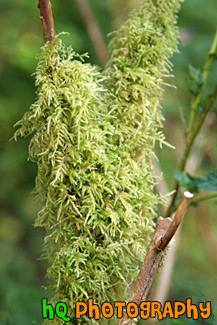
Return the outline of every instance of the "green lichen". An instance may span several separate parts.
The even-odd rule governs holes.
[[[29,147],[30,158],[37,162],[38,168],[35,191],[44,205],[38,216],[36,225],[45,227],[47,233],[44,246],[44,257],[49,260],[50,266],[47,273],[54,298],[52,302],[62,301],[67,303],[72,320],[69,324],[78,324],[74,317],[75,301],[86,301],[90,298],[94,298],[94,303],[100,304],[105,301],[123,300],[129,298],[129,284],[137,277],[140,263],[144,258],[153,229],[156,206],[161,201],[155,190],[156,179],[152,165],[155,142],[164,143],[165,139],[159,128],[162,124],[160,101],[162,94],[163,78],[169,73],[170,65],[168,59],[176,49],[177,34],[175,14],[179,6],[179,0],[155,1],[146,0],[142,2],[141,8],[133,13],[127,22],[116,32],[110,45],[111,58],[104,72],[100,73],[97,68],[83,62],[84,58],[76,54],[70,47],[66,49],[58,36],[52,44],[47,43],[42,47],[36,72],[37,99],[20,122],[21,126],[14,136],[34,134]],[[81,322],[88,323],[93,322],[85,318]]]

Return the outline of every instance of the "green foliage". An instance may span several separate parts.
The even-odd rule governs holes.
[[[189,76],[191,84],[191,90],[194,95],[197,95],[200,89],[204,82],[202,74],[203,73],[199,70],[201,69],[196,69],[193,65],[189,64]]]
[[[190,191],[196,193],[200,190],[198,189],[203,189],[207,191],[217,191],[217,171],[212,172],[206,175],[202,178],[196,177],[194,177],[190,175],[179,171],[175,171],[174,174],[175,178],[179,181],[180,185],[185,187]]]
[[[162,125],[160,101],[162,95],[163,77],[168,76],[171,66],[168,59],[176,49],[177,34],[175,14],[179,7],[179,1],[147,1],[143,2],[141,8],[132,14],[126,24],[115,33],[110,46],[112,53],[110,61],[104,73],[100,74],[97,68],[82,62],[84,56],[77,55],[70,47],[65,48],[58,36],[52,44],[47,43],[42,47],[36,72],[37,100],[19,123],[20,127],[14,137],[34,134],[29,147],[30,159],[37,162],[38,168],[35,191],[44,204],[35,225],[45,227],[47,232],[44,248],[44,257],[50,261],[48,274],[54,295],[53,302],[64,301],[70,308],[70,315],[73,321],[74,301],[83,301],[93,297],[95,303],[99,304],[106,300],[125,299],[129,296],[128,287],[138,274],[139,262],[143,260],[152,230],[156,207],[160,200],[154,189],[156,181],[152,165],[155,142],[165,143],[164,135],[158,130]]]
[[[190,175],[180,171],[176,170],[175,169],[174,174],[175,179],[179,181],[180,186],[182,186],[186,188],[188,190],[193,193],[198,192],[198,187],[195,178],[191,176]]]

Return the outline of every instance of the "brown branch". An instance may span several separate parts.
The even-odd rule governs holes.
[[[180,234],[181,226],[180,226],[174,237],[175,241],[168,250],[165,255],[165,259],[166,261],[164,266],[158,278],[158,280],[154,288],[154,290],[152,286],[152,290],[149,296],[149,300],[151,301],[155,301],[160,302],[162,306],[165,304],[166,298],[168,294],[170,287],[171,278],[173,270],[176,257],[176,254],[179,243]],[[157,322],[157,318],[150,318],[148,324],[154,324]]]
[[[84,23],[87,31],[94,47],[97,55],[103,66],[106,64],[109,58],[107,50],[107,47],[103,39],[103,38],[102,34],[93,14],[90,6],[87,0],[75,0],[75,2],[80,13]]]
[[[190,200],[194,197],[190,192],[185,192],[183,197],[173,219],[169,218],[165,218],[159,217],[153,237],[147,254],[141,268],[130,298],[129,301],[136,303],[139,307],[142,301],[145,301],[153,281],[154,277],[160,266],[164,257],[165,250],[173,236],[175,235],[176,231],[181,223],[187,210],[187,208],[190,203]],[[128,318],[128,317],[125,311],[123,319],[118,323],[121,325],[128,324],[130,321],[130,324],[136,323],[137,321]]]
[[[185,215],[189,204],[190,204],[190,200],[193,198],[193,194],[190,194],[192,193],[185,191],[182,200],[179,205],[176,213],[165,235],[161,238],[157,244],[157,249],[162,250],[164,250],[169,243],[172,238],[176,232],[176,231],[181,223]]]
[[[40,10],[40,17],[42,25],[43,30],[44,38],[45,43],[49,41],[50,43],[54,40],[55,36],[55,30],[53,17],[52,6],[50,0],[39,0],[38,7]]]
[[[180,232],[181,228],[180,226],[175,236],[175,243],[171,246],[166,254],[166,262],[164,267],[158,277],[158,281],[155,284],[155,286],[152,290],[151,295],[149,295],[151,301],[157,301],[164,305],[169,291],[171,279],[172,272],[174,267],[176,256],[177,247],[180,245]],[[200,152],[201,150],[201,146],[208,147],[207,138],[204,134],[204,130],[203,129],[196,141],[197,143],[195,152],[188,161],[188,169],[192,175],[195,171],[200,165],[202,160],[202,156]],[[157,322],[156,318],[151,318],[149,321],[150,324]],[[169,193],[167,188],[163,191]],[[192,199],[191,204],[196,201]],[[163,185],[166,186],[166,184]]]

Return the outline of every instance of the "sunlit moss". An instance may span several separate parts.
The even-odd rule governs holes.
[[[21,125],[14,137],[34,134],[29,147],[30,158],[37,162],[38,168],[35,191],[44,204],[35,225],[45,227],[47,232],[44,248],[44,257],[50,261],[48,275],[53,293],[53,303],[60,301],[66,302],[70,308],[69,314],[72,318],[72,324],[77,324],[73,318],[75,301],[85,301],[89,298],[94,298],[94,302],[100,304],[105,301],[123,300],[129,298],[129,285],[138,275],[139,263],[143,260],[152,231],[156,207],[160,200],[155,191],[156,178],[153,171],[154,146],[157,141],[161,144],[165,142],[163,134],[159,129],[162,125],[160,101],[162,94],[163,78],[168,74],[170,67],[168,59],[176,49],[177,31],[175,24],[179,1],[154,1],[143,1],[141,8],[133,13],[128,21],[116,32],[110,45],[111,58],[104,72],[100,74],[97,68],[83,62],[84,57],[75,54],[71,48],[65,48],[58,36],[52,44],[48,43],[42,47],[36,74],[37,97],[35,102],[19,123]],[[84,323],[91,322],[85,318]]]

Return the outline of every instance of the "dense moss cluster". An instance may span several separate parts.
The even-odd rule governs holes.
[[[156,206],[160,200],[154,189],[156,181],[152,166],[155,142],[165,143],[164,136],[160,130],[162,119],[160,101],[162,94],[163,79],[170,67],[168,59],[176,49],[177,31],[175,23],[180,0],[144,0],[139,11],[134,11],[127,22],[116,32],[110,45],[111,57],[106,69],[101,74],[97,68],[83,62],[84,58],[74,53],[71,48],[65,48],[58,36],[53,43],[44,45],[38,58],[39,62],[36,73],[37,99],[20,122],[21,126],[14,136],[34,134],[29,147],[30,158],[37,162],[38,168],[35,191],[44,205],[36,222],[36,226],[44,226],[47,232],[44,248],[44,255],[50,262],[48,273],[54,296],[53,302],[64,301],[69,305],[73,324],[74,305],[76,301],[85,301],[89,298],[94,298],[94,302],[100,304],[104,301],[123,300],[129,296],[129,285],[138,274],[139,262],[143,260],[152,230]]]

